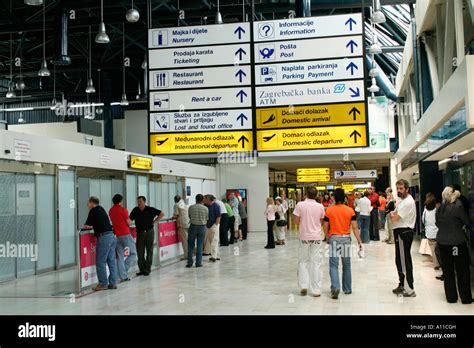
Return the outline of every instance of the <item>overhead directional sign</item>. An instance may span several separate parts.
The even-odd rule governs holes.
[[[365,104],[361,102],[356,103],[332,104],[295,106],[291,106],[276,108],[257,108],[256,120],[258,128],[287,128],[310,127],[321,126],[363,124],[366,122]]]
[[[355,14],[314,17],[299,18],[279,20],[254,22],[254,41],[291,40],[295,38],[306,38],[317,37],[336,36],[362,34],[363,30],[364,22],[360,13]]]
[[[193,26],[166,28],[153,29],[149,31],[149,49],[155,48],[157,49],[171,47],[209,45],[244,42],[250,42],[250,28],[249,23],[234,23],[230,24],[221,24],[201,26]]]
[[[153,133],[175,132],[180,131],[185,132],[208,131],[215,131],[252,129],[252,109],[237,109],[235,110],[220,110],[198,111],[190,111],[163,113],[152,113],[150,116],[150,132]]]
[[[241,107],[251,107],[251,87],[243,87],[241,88],[226,88],[194,90],[180,90],[157,92],[150,92],[150,111],[156,111],[181,110],[216,109],[222,108]]]
[[[274,174],[275,177],[274,182],[277,183],[286,183],[287,179],[286,176],[286,172],[282,171],[275,171]]]
[[[275,151],[298,150],[318,149],[339,148],[360,147],[367,146],[367,132],[365,124],[356,126],[347,126],[303,128],[295,129],[282,129],[257,131],[257,147],[258,151]]]
[[[357,170],[353,171],[339,170],[334,171],[334,178],[337,179],[347,180],[354,179],[376,179],[377,177],[377,171],[378,170],[375,169],[371,170]]]
[[[220,67],[174,70],[158,70],[150,71],[149,76],[150,86],[150,90],[182,89],[189,88],[217,87],[233,85],[251,85],[251,70],[250,66],[231,66],[229,67]]]
[[[268,86],[256,87],[255,91],[256,95],[256,107],[271,106],[305,104],[313,104],[316,99],[320,103],[331,103],[350,102],[363,101],[365,98],[364,80],[353,80],[351,81],[342,81],[313,83],[307,84]]]
[[[298,175],[297,178],[297,182],[329,182],[330,180],[330,175]]]
[[[159,69],[172,68],[177,69],[185,67],[195,67],[204,66],[223,65],[246,64],[250,63],[250,44],[232,44],[234,45],[188,47],[178,48],[171,48],[159,50],[149,50],[149,69]]]
[[[150,134],[150,154],[156,155],[179,154],[185,154],[214,153],[220,151],[251,151],[253,148],[253,142],[252,131],[236,131],[232,132],[180,133]]]
[[[330,173],[330,168],[298,168],[296,172],[297,176],[305,176],[324,175],[329,175]]]
[[[268,42],[255,45],[255,62],[260,63],[266,63],[288,61],[294,61],[312,59],[323,59],[329,57],[340,57],[361,56],[363,53],[363,45],[364,41],[362,36],[350,36],[348,37],[338,37],[315,39],[297,40],[289,42]]]
[[[306,82],[315,82],[332,80],[353,79],[360,79],[364,77],[363,64],[363,58],[343,58],[327,60],[296,62],[265,65],[260,65],[255,69],[256,83],[257,85],[289,83]]]

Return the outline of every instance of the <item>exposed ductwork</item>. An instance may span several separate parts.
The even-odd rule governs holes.
[[[71,65],[71,59],[68,55],[68,13],[63,4],[58,7],[56,19],[56,32],[57,38],[53,41],[55,41],[55,54],[52,63],[55,65]]]

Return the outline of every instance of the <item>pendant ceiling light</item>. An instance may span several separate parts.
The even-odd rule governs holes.
[[[46,53],[45,42],[46,44],[45,35],[45,0],[43,2],[43,59],[42,61],[40,70],[38,72],[38,76],[43,77],[45,77],[50,76],[50,72],[47,66],[46,57]]]
[[[372,23],[374,23],[378,24],[386,22],[386,18],[381,8],[380,0],[374,0],[373,3],[373,7],[374,11],[372,16],[371,19]]]
[[[127,21],[133,23],[138,22],[140,15],[138,11],[134,8],[134,1],[132,0],[132,8],[127,11],[126,13],[126,17]]]
[[[103,0],[101,0],[101,20],[98,33],[95,38],[95,42],[101,44],[108,44],[110,41],[109,37],[106,32],[105,24],[103,20]]]
[[[217,2],[217,9],[215,21],[216,24],[223,24],[223,20],[222,16],[220,12],[220,4],[219,0]]]
[[[85,92],[89,94],[91,93],[95,93],[96,92],[93,82],[91,74],[92,70],[91,69],[91,44],[92,46],[91,39],[91,30],[89,25],[89,35],[88,39],[89,53],[88,62],[89,60],[89,67],[87,84]]]
[[[122,24],[123,30],[123,62],[122,60],[123,68],[123,91],[121,100],[120,105],[123,106],[128,106],[129,104],[125,90],[125,28],[124,23]]]
[[[24,0],[24,2],[26,5],[35,6],[39,6],[43,4],[43,0]]]
[[[101,69],[97,69],[98,71],[98,104],[101,104]],[[101,115],[103,112],[103,107],[101,106],[97,106],[95,110],[95,112],[97,115]]]
[[[144,59],[141,65],[141,68],[145,70],[146,70],[148,65],[147,60],[147,54],[145,53]]]
[[[51,105],[51,109],[54,110],[57,108],[56,91],[55,71],[55,65],[53,65],[53,97]]]

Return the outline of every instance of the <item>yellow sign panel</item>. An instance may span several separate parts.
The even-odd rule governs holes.
[[[354,191],[355,187],[354,185],[349,184],[347,185],[343,184],[342,187],[344,190],[345,191]]]
[[[366,110],[364,102],[359,103],[341,104],[311,105],[307,106],[288,106],[277,108],[260,108],[256,110],[257,128],[284,128],[307,127],[360,124],[366,122]]]
[[[139,156],[133,155],[130,156],[129,164],[129,168],[135,169],[148,170],[152,170],[152,158]]]
[[[296,174],[299,175],[329,175],[330,173],[330,168],[298,168]]]
[[[196,133],[182,133],[150,134],[150,154],[154,155],[202,153],[216,153],[222,151],[253,151],[253,140],[252,131],[233,131],[231,132],[218,132]]]
[[[367,146],[367,130],[365,125],[360,125],[356,126],[336,127],[312,128],[290,129],[263,130],[257,131],[257,151],[274,151],[297,150],[314,150],[334,148],[363,147]]]
[[[319,191],[325,191],[326,190],[326,186],[316,186],[315,188]]]
[[[297,178],[297,182],[327,182],[331,180],[330,175],[306,175],[302,176],[298,175]]]

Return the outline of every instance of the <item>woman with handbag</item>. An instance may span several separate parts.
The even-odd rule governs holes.
[[[442,193],[442,204],[436,213],[436,224],[438,228],[437,241],[440,252],[441,260],[441,266],[443,271],[445,295],[448,303],[456,303],[458,298],[458,291],[463,304],[472,304],[472,298],[470,276],[470,265],[469,252],[467,242],[467,236],[464,228],[470,224],[470,220],[464,209],[463,205],[459,198],[461,195],[459,191],[455,190],[451,186],[447,186]]]
[[[268,197],[266,201],[267,206],[265,211],[264,214],[266,216],[267,224],[267,244],[264,249],[274,249],[275,247],[274,233],[273,231],[275,223],[276,216],[276,209],[273,198],[272,197]]]
[[[277,197],[275,201],[276,205],[276,224],[275,228],[277,241],[276,240],[276,245],[285,245],[285,227],[287,223],[286,219],[285,218],[285,214],[286,212],[283,205],[283,200],[279,197]]]
[[[430,192],[426,193],[425,207],[422,216],[422,220],[424,233],[431,251],[432,260],[434,267],[435,271],[439,271],[441,267],[435,251],[436,249],[436,237],[438,232],[438,228],[436,225],[436,198],[434,194]],[[435,278],[441,279],[442,275],[440,274]]]

